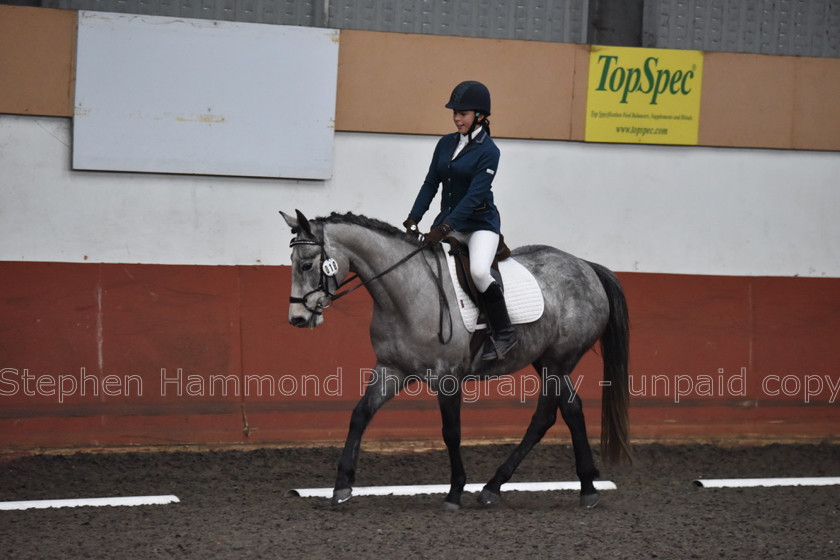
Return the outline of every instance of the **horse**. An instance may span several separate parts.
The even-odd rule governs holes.
[[[520,443],[478,494],[479,503],[490,506],[501,500],[501,486],[511,478],[519,464],[555,422],[558,409],[570,432],[580,486],[579,503],[589,509],[601,500],[593,481],[599,477],[587,434],[581,400],[569,377],[581,357],[600,341],[603,362],[601,455],[609,463],[632,460],[628,434],[628,356],[629,334],[627,307],[623,289],[614,274],[602,265],[588,262],[552,247],[540,245],[523,246],[512,251],[512,257],[532,273],[544,295],[544,312],[536,321],[515,326],[519,342],[502,360],[483,360],[471,345],[471,333],[451,316],[458,312],[452,283],[443,281],[439,259],[444,257],[442,245],[426,246],[412,235],[379,220],[349,213],[308,220],[298,209],[295,216],[280,213],[292,231],[292,277],[288,322],[295,327],[314,328],[323,323],[325,310],[335,300],[360,287],[365,287],[374,301],[369,331],[376,362],[364,393],[352,412],[347,437],[338,465],[332,503],[339,504],[351,499],[362,435],[377,410],[411,382],[426,382],[437,399],[442,421],[442,434],[451,467],[450,487],[442,508],[459,510],[467,475],[460,453],[461,437],[460,416],[463,380],[499,378],[532,365],[540,375],[542,385],[535,412]],[[361,283],[337,293],[353,279]],[[430,263],[438,259],[437,273]]]

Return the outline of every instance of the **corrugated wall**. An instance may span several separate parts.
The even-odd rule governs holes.
[[[351,29],[506,39],[516,39],[578,43],[586,41],[587,12],[588,1],[584,0],[510,0],[492,1],[486,0],[430,2],[421,0],[396,0],[380,2],[371,0],[359,2],[345,0],[330,3],[329,25],[343,29]]]
[[[216,0],[44,0],[44,7],[208,19],[257,23],[330,27],[334,28],[506,39],[522,39],[557,42],[584,43],[586,39],[588,0],[474,0],[430,2],[426,0],[260,0],[246,1]]]
[[[254,23],[311,26],[326,26],[324,7],[325,2],[317,0],[253,0],[249,1],[233,0],[43,0],[42,7],[78,10],[87,10],[118,13],[126,13],[161,16],[180,17]]]
[[[645,4],[644,31],[644,46],[663,48],[819,57],[840,57],[840,2],[828,0],[648,0]]]
[[[43,7],[276,24],[328,27],[346,29],[573,43],[600,41],[597,31],[604,25],[639,26],[635,17],[600,22],[605,14],[598,3],[587,0],[454,0],[431,2],[427,0],[153,0],[42,0]],[[643,9],[642,46],[663,48],[818,57],[840,57],[840,1],[829,0],[635,0]],[[618,36],[635,36],[635,33],[618,33]]]

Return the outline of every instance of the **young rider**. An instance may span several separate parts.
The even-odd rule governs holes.
[[[464,81],[455,87],[445,107],[453,111],[453,119],[457,132],[443,136],[437,143],[427,175],[407,219],[403,224],[409,233],[418,233],[417,226],[442,185],[441,210],[433,222],[430,231],[424,237],[424,244],[436,244],[449,234],[468,244],[470,256],[470,272],[484,305],[495,343],[487,341],[481,359],[490,360],[503,356],[517,344],[516,333],[510,322],[502,289],[489,272],[499,244],[500,228],[500,215],[493,198],[492,183],[498,168],[500,152],[490,136],[490,93],[485,85],[476,81]]]

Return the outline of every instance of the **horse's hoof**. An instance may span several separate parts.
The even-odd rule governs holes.
[[[485,506],[490,506],[495,505],[499,503],[501,498],[500,494],[491,491],[485,488],[480,493],[478,497],[478,502]]]
[[[597,506],[600,501],[600,494],[597,492],[589,494],[582,494],[580,497],[580,506],[587,509],[591,509]]]
[[[461,509],[461,508],[460,504],[453,503],[448,501],[444,501],[442,505],[442,510],[445,511],[457,511]]]
[[[347,501],[351,498],[352,494],[352,488],[346,488],[334,490],[333,496],[331,501],[332,505],[337,505],[343,503]]]

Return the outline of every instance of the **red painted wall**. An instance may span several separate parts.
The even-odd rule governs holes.
[[[2,262],[0,266],[0,444],[5,448],[260,442],[342,441],[353,405],[361,395],[364,371],[375,363],[367,332],[372,305],[363,289],[341,300],[325,314],[325,323],[316,330],[299,330],[286,324],[289,268]],[[832,438],[840,435],[840,370],[837,365],[840,324],[840,279],[732,277],[621,273],[631,315],[631,435],[643,439],[714,438]],[[463,414],[465,439],[521,437],[535,405],[536,375],[525,370],[508,380],[469,386]],[[376,416],[367,437],[377,439],[439,439],[440,425],[435,401],[424,386],[415,386],[416,395],[400,395]],[[601,361],[595,348],[572,375],[585,402],[591,435],[598,434]],[[549,435],[565,438],[565,427],[556,427]]]

